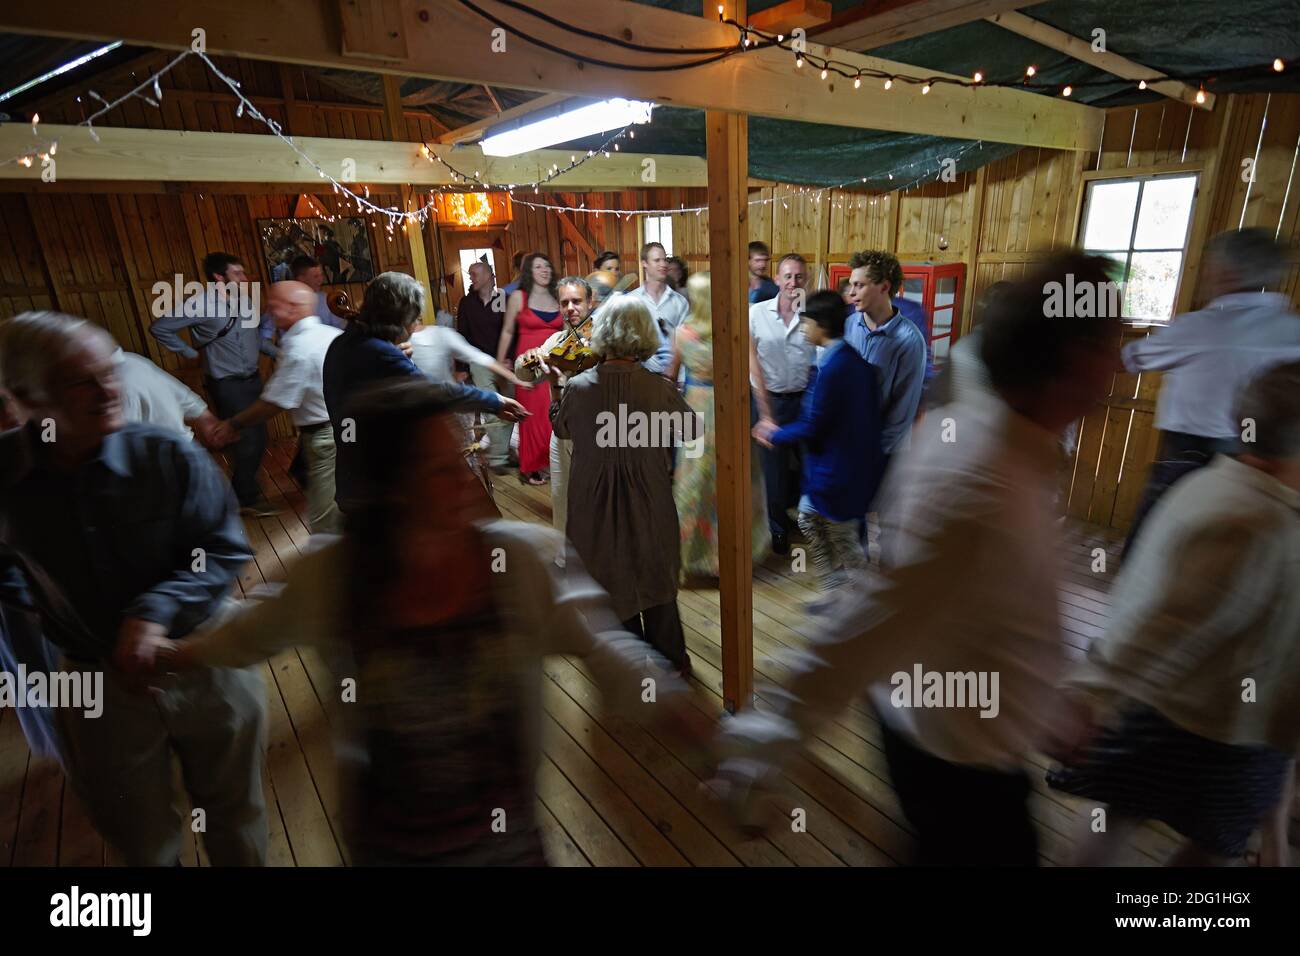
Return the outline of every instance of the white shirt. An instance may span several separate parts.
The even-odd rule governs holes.
[[[328,421],[329,417],[323,394],[323,366],[326,353],[332,341],[342,333],[336,328],[325,325],[314,315],[299,320],[280,336],[280,355],[274,372],[268,381],[261,396],[264,401],[290,411],[294,424],[299,427],[315,425]]]
[[[662,294],[656,303],[643,286],[624,294],[635,297],[648,309],[659,330],[660,338],[660,346],[654,356],[642,363],[644,367],[653,372],[660,373],[666,370],[671,360],[672,345],[676,330],[689,314],[689,302],[682,294],[665,285]]]
[[[423,327],[411,335],[410,341],[413,346],[412,360],[425,375],[437,382],[450,383],[454,381],[454,359],[488,368],[495,363],[495,358],[474,347],[456,329],[438,325]]]
[[[810,368],[815,362],[815,348],[806,341],[801,328],[800,316],[797,312],[788,327],[778,312],[779,296],[751,305],[749,315],[749,331],[757,351],[759,364],[767,391],[778,393],[802,392],[807,386]],[[756,388],[758,384],[751,379],[751,386]]]
[[[1278,293],[1247,292],[1224,295],[1212,301],[1205,309],[1176,317],[1171,324],[1125,346],[1121,354],[1128,372],[1161,371],[1165,373],[1156,414],[1156,428],[1217,439],[1239,440],[1242,426],[1232,416],[1239,388],[1274,365],[1300,360],[1300,318],[1290,311],[1288,298]]]
[[[877,682],[871,693],[886,722],[925,751],[948,762],[1012,770],[1060,728],[1058,681],[1066,663],[1058,610],[1059,531],[1053,504],[1057,481],[1057,437],[1016,414],[995,394],[982,393],[927,415],[887,476],[881,515],[897,545],[896,559],[883,571],[868,570],[835,595],[809,646],[790,663],[789,698],[774,712],[737,715],[723,740],[734,753],[725,770],[753,779],[781,765],[822,721],[837,716],[855,696]],[[896,707],[892,701],[895,674],[912,675],[919,664],[923,672],[984,674],[997,675],[996,716],[981,717],[981,707]],[[944,441],[945,419],[951,419],[953,441]]]
[[[115,355],[124,415],[127,421],[152,424],[182,433],[188,438],[192,438],[192,431],[185,423],[202,415],[208,408],[200,396],[144,356],[119,349]]]
[[[1208,466],[1176,482],[1152,513],[1119,575],[1111,597],[1113,609],[1105,636],[1091,643],[1087,661],[1072,672],[1069,682],[1099,695],[1102,702],[1116,703],[1115,697],[1143,702],[1181,727],[1203,737],[1233,745],[1271,745],[1294,755],[1300,746],[1300,538],[1300,494],[1262,471],[1229,457],[1219,456]],[[1242,700],[1247,677],[1255,693],[1252,700]]]

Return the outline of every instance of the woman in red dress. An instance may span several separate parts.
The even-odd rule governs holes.
[[[520,288],[510,295],[498,350],[498,360],[504,364],[511,355],[511,345],[515,345],[514,354],[520,354],[542,346],[550,335],[560,327],[555,271],[549,258],[543,253],[532,253],[522,261]],[[550,394],[549,383],[544,380],[537,386],[516,385],[516,398],[531,414],[519,424],[519,461],[521,482],[538,486],[547,484],[550,455],[551,423],[549,418]],[[512,342],[518,329],[518,343]]]

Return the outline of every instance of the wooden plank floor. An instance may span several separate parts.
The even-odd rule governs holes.
[[[778,832],[761,839],[741,839],[699,790],[710,769],[702,755],[677,752],[653,733],[602,712],[599,691],[581,661],[555,657],[546,663],[544,750],[538,785],[538,814],[550,859],[555,865],[778,866],[897,865],[909,861],[915,841],[889,782],[876,721],[861,701],[825,728],[790,769],[785,811],[804,810],[807,832]],[[346,865],[330,725],[338,691],[313,651],[284,653],[267,664],[270,741],[263,773],[270,832],[270,864],[280,866]],[[113,865],[117,862],[91,827],[56,766],[30,757],[13,711],[0,709],[0,866]],[[793,572],[788,559],[771,558],[754,572],[755,657],[760,708],[785,675],[773,656],[783,648],[799,646],[809,632],[803,604],[817,592],[811,572]],[[255,556],[239,579],[241,590],[281,579],[307,538],[303,496],[286,471],[293,447],[282,441],[269,451],[261,478],[268,496],[285,509],[279,517],[245,520]],[[1113,535],[1079,527],[1071,530],[1071,564],[1061,590],[1062,619],[1073,656],[1080,656],[1106,623],[1119,541]],[[679,601],[694,667],[693,704],[712,719],[721,713],[719,606],[717,589],[682,590]],[[1043,864],[1067,862],[1084,803],[1048,790],[1038,772],[1031,809],[1040,833]],[[526,487],[508,475],[497,482],[497,501],[506,517],[549,524],[550,506],[546,489]],[[1155,866],[1175,848],[1175,836],[1160,825],[1150,825],[1128,847],[1127,863]],[[185,810],[185,865],[208,865],[202,844],[190,831]],[[1092,572],[1097,547],[1106,552],[1106,570]]]

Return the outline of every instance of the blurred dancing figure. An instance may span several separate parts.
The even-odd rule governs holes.
[[[351,415],[351,404],[359,393],[392,379],[427,379],[401,347],[421,323],[426,295],[419,282],[406,274],[387,272],[376,277],[368,286],[361,309],[346,331],[329,345],[323,368],[323,391],[336,446],[336,503],[345,516],[362,493],[356,475],[355,452],[357,439],[355,418]],[[446,383],[435,386],[461,411],[484,410],[513,422],[527,414],[519,403],[505,396],[456,383]]]
[[[674,701],[682,688],[660,658],[620,627],[603,594],[571,553],[564,572],[552,563],[560,538],[554,531],[531,524],[473,518],[478,492],[462,460],[444,395],[428,383],[406,383],[379,389],[356,407],[359,472],[371,494],[350,513],[347,535],[306,554],[289,568],[287,583],[278,596],[246,607],[215,629],[162,651],[160,666],[186,670],[195,665],[247,665],[296,645],[316,645],[355,688],[355,703],[343,705],[348,736],[366,759],[346,771],[350,801],[346,833],[355,861],[365,865],[539,865],[545,862],[535,813],[544,657],[553,653],[582,655],[611,709],[634,720],[686,727]]]
[[[185,636],[216,614],[250,553],[231,488],[208,454],[174,431],[125,422],[112,338],[91,323],[55,313],[24,313],[0,325],[0,385],[21,407],[29,424],[0,436],[0,470],[6,485],[0,500],[0,536],[27,578],[47,637],[63,651],[62,671],[90,673],[103,684],[102,716],[69,707],[57,710],[65,772],[99,832],[132,865],[177,865],[182,847],[182,821],[172,788],[173,754],[179,756],[191,805],[206,810],[208,854],[215,865],[263,864],[267,837],[261,774],[267,696],[257,670],[207,669],[162,683],[154,695],[143,694],[135,670],[140,653]]]
[[[685,367],[685,400],[698,416],[702,425],[700,454],[696,455],[679,455],[673,475],[674,495],[680,518],[682,571],[685,576],[718,578],[719,574],[717,460],[716,455],[713,351],[710,272],[693,274],[687,282],[691,312],[676,332],[673,356],[666,376],[675,382],[679,368]],[[763,562],[771,547],[761,461],[756,449],[750,455],[752,560],[756,564]]]
[[[1058,480],[1057,437],[1068,424],[1092,407],[1110,385],[1120,330],[1118,318],[1044,318],[1045,285],[1073,276],[1074,284],[1106,282],[1108,262],[1075,255],[1051,259],[999,300],[986,319],[982,355],[992,387],[928,415],[885,480],[883,518],[896,543],[895,560],[855,577],[825,612],[817,638],[791,662],[793,677],[784,700],[772,712],[746,712],[732,720],[723,742],[731,753],[719,773],[739,804],[816,729],[868,686],[881,720],[884,749],[903,811],[916,830],[921,864],[1036,864],[1037,842],[1026,804],[1031,788],[1022,765],[1026,755],[1068,735],[1067,713],[1057,687],[1065,662],[1058,612],[1058,531],[1052,504]]]
[[[843,341],[846,316],[841,299],[835,292],[821,291],[809,297],[802,318],[803,339],[820,353],[806,389],[799,418],[783,426],[764,421],[754,427],[753,436],[767,448],[795,445],[802,446],[802,493],[798,506],[798,524],[807,540],[823,591],[841,587],[850,573],[867,567],[866,555],[860,539],[860,531],[883,474],[884,458],[880,445],[882,423],[876,369]]]
[[[200,358],[205,378],[205,386],[217,416],[225,421],[253,403],[260,396],[262,385],[258,366],[260,352],[276,355],[276,348],[260,333],[256,313],[240,314],[252,308],[244,293],[253,286],[239,257],[223,252],[214,252],[204,258],[203,268],[206,290],[172,309],[172,314],[157,319],[149,329],[160,345],[189,359]],[[259,517],[276,515],[279,509],[266,500],[256,479],[268,441],[264,424],[245,429],[229,453],[232,465],[231,482],[244,513]],[[189,328],[192,346],[179,336],[180,331]]]
[[[570,379],[558,404],[552,407],[555,434],[574,443],[569,477],[567,533],[579,556],[599,584],[609,592],[614,609],[625,628],[642,637],[684,673],[690,665],[677,604],[680,552],[671,471],[674,442],[695,442],[682,450],[686,454],[700,453],[696,415],[670,380],[643,367],[642,363],[659,349],[661,335],[650,313],[635,296],[612,297],[594,322],[592,348],[604,362]]]
[[[335,501],[336,450],[323,391],[323,366],[329,347],[343,333],[322,321],[316,314],[317,298],[310,286],[299,281],[286,281],[274,284],[269,297],[269,311],[281,338],[280,355],[275,368],[260,397],[225,423],[237,433],[258,426],[284,411],[289,412],[300,436],[300,446],[307,477],[305,492],[308,513],[307,524],[311,533],[335,533],[341,529],[342,518]]]
[[[1143,819],[1159,819],[1189,840],[1171,865],[1225,865],[1242,856],[1250,836],[1283,799],[1300,741],[1300,432],[1300,362],[1274,367],[1247,386],[1237,402],[1233,419],[1255,423],[1254,440],[1237,459],[1223,456],[1179,481],[1153,509],[1112,592],[1113,614],[1105,637],[1092,642],[1087,660],[1068,681],[1089,697],[1104,728],[1048,779],[1056,787],[1109,805],[1105,832],[1088,831],[1079,837],[1080,864],[1111,864]],[[1286,860],[1286,825],[1271,828],[1271,859]]]
[[[1236,395],[1246,383],[1273,365],[1300,360],[1300,318],[1291,310],[1289,296],[1274,291],[1289,271],[1288,250],[1263,229],[1252,228],[1218,235],[1205,244],[1203,281],[1210,300],[1205,309],[1176,317],[1169,325],[1123,347],[1123,367],[1131,373],[1158,371],[1164,373],[1155,422],[1161,439],[1144,494],[1123,547],[1127,555],[1153,505],[1176,480],[1209,463],[1215,454],[1233,454],[1241,449],[1242,424],[1232,415]]]

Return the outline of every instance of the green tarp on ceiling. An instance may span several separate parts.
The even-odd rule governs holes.
[[[1093,28],[1105,29],[1107,49],[1165,73],[1199,73],[1256,66],[1280,57],[1290,64],[1300,61],[1300,0],[1096,0],[1053,0],[1024,8],[1024,14],[1091,41]],[[937,176],[942,158],[954,158],[960,173],[1014,152],[1018,146],[985,142],[976,148],[967,140],[871,131],[753,116],[749,124],[749,170],[752,177],[804,184],[831,185],[867,178],[869,187],[886,190]],[[989,23],[980,21],[873,50],[870,54],[928,69],[970,76],[978,69],[992,82],[1017,80],[1030,62],[1038,67],[1038,79],[1048,83],[1114,81],[1101,86],[1076,86],[1075,100],[1102,106],[1151,101],[1159,95],[1137,91],[1133,85]],[[705,151],[703,111],[667,107],[656,110],[651,126],[637,132],[635,150],[703,156]],[[1300,72],[1264,80],[1224,82],[1210,88],[1222,92],[1259,89],[1300,91]],[[699,15],[701,0],[638,0],[649,5]],[[774,5],[779,0],[750,0],[751,14]],[[835,12],[858,5],[858,0],[831,0]],[[598,145],[594,140],[571,145],[585,149]]]

